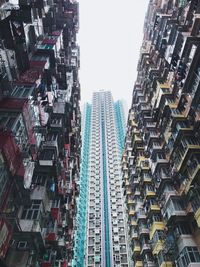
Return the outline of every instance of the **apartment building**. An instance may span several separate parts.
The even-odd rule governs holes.
[[[124,123],[123,110],[121,102],[114,103],[112,97],[111,92],[107,91],[100,91],[93,94],[92,105],[87,104],[85,111],[83,128],[84,130],[83,137],[82,158],[80,182],[80,196],[78,201],[77,222],[77,232],[75,240],[74,262],[74,266],[92,266],[106,267],[117,266],[129,267],[127,248],[127,241],[124,206],[122,190],[122,181],[120,160],[122,152],[122,141],[124,137]]]
[[[132,257],[135,267],[162,267],[166,266],[189,267],[200,266],[200,167],[200,82],[200,2],[194,0],[188,1],[168,0],[150,0],[144,25],[144,36],[140,52],[140,56],[138,64],[138,75],[133,89],[132,102],[128,117],[125,147],[122,159],[122,167],[129,228],[129,246],[132,252]]]
[[[0,1],[0,267],[64,267],[72,265],[74,234],[74,226],[76,210],[76,201],[79,191],[78,187],[81,143],[80,136],[81,120],[79,104],[80,96],[80,89],[78,73],[79,67],[79,48],[75,38],[79,27],[79,6],[77,2],[68,0],[33,1],[19,0],[19,4],[14,4],[7,1]]]

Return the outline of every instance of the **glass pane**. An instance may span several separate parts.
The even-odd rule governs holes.
[[[27,215],[27,219],[31,219],[32,217],[33,210],[29,210]]]
[[[21,218],[21,219],[25,219],[26,217],[27,210],[23,210],[23,212]]]
[[[33,213],[33,219],[37,219],[38,215],[38,210],[35,210]]]

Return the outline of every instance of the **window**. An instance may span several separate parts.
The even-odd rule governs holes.
[[[197,248],[198,247],[185,247],[181,252],[179,257],[177,261],[175,262],[177,262],[177,266],[179,267],[183,267],[188,266],[189,263],[194,262],[200,262],[200,254]]]
[[[154,222],[158,222],[162,221],[161,216],[158,214],[154,214],[152,217],[152,218]]]
[[[172,210],[179,211],[183,210],[183,202],[182,204],[181,200],[177,199],[170,199],[170,205]]]
[[[167,261],[165,262],[169,261],[170,262],[171,261],[170,254],[163,254],[163,251],[160,251],[158,255],[158,262],[159,266],[162,265],[163,261]],[[188,266],[186,265],[185,265],[183,266]]]
[[[40,200],[33,200],[32,203],[31,207],[28,209],[24,208],[22,214],[21,219],[30,220],[34,220],[38,219],[40,209],[42,201]]]

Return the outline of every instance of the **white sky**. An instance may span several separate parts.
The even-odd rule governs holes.
[[[82,104],[86,102],[91,102],[92,92],[97,91],[102,89],[111,91],[115,100],[122,99],[126,101],[129,109],[130,109],[133,85],[135,81],[137,72],[136,71],[140,47],[142,43],[144,18],[149,0],[79,0],[80,10],[79,9],[80,18],[80,27],[78,39],[78,42],[80,46],[80,72],[81,94]]]

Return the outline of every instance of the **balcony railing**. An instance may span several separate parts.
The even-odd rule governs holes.
[[[173,264],[174,259],[172,255],[168,254],[166,254],[161,250],[158,254],[158,262],[159,266],[163,267],[166,266],[171,267],[175,266]]]
[[[41,153],[39,157],[39,164],[42,166],[53,166],[55,158],[55,152],[52,150],[48,149],[44,149]]]
[[[198,176],[200,172],[200,155],[196,154],[195,156],[194,154],[188,162],[187,170],[188,178],[187,183],[185,187],[185,193],[187,193],[190,189],[192,182],[195,181],[195,180]]]
[[[146,225],[142,225],[144,226],[139,226],[139,232],[138,230],[139,234],[140,235],[148,235],[149,234],[149,230]]]
[[[144,253],[148,253],[146,252],[151,250],[151,248],[150,244],[146,243],[144,243],[143,245],[142,243],[141,250],[141,254]]]
[[[152,154],[154,152],[161,151],[163,147],[163,146],[164,145],[159,142],[153,142],[150,149],[150,153]]]
[[[146,219],[146,212],[141,210],[138,212],[137,213],[137,217],[138,221],[140,219]]]
[[[157,156],[155,160],[151,162],[150,166],[151,166],[152,173],[154,173],[156,170],[159,164],[162,165],[167,165],[169,163],[169,159],[167,158],[161,158]]]
[[[138,238],[138,234],[137,231],[131,231],[131,234],[130,235],[132,239],[137,239]]]
[[[162,230],[163,232],[165,225],[163,221],[162,221],[161,217],[156,217],[156,219],[153,215],[153,220],[150,225],[150,230],[149,234],[150,236],[150,240],[151,240],[156,230]]]
[[[178,200],[174,199],[175,200],[170,199],[168,203],[167,202],[166,206],[164,206],[162,211],[163,213],[163,215],[166,220],[170,220],[171,218],[175,216],[178,217],[182,217],[187,215],[186,211],[183,207],[182,203]]]
[[[200,145],[199,141],[195,139],[190,137],[191,138],[187,138],[183,139],[182,144],[184,141],[184,146],[181,147],[176,153],[175,166],[179,172],[183,167],[187,166],[187,161],[189,157],[192,153],[199,152],[200,152]]]

